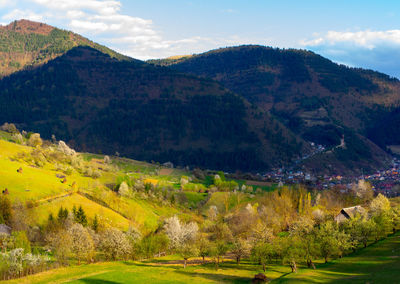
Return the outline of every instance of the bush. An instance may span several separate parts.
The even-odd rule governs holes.
[[[58,146],[58,150],[65,154],[65,155],[70,156],[74,156],[76,154],[75,150],[71,149],[64,141],[59,141]]]
[[[3,124],[0,128],[2,130],[9,133],[18,133],[18,129],[16,127],[13,123],[7,123],[7,122]]]
[[[39,133],[34,133],[32,134],[31,134],[28,140],[28,145],[34,147],[38,147],[42,145],[43,143],[42,139],[41,138]]]
[[[23,144],[24,141],[23,138],[22,134],[18,133],[14,133],[12,136],[12,140],[16,143],[19,144]]]

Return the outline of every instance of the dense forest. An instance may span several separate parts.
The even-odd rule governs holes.
[[[80,150],[113,154],[117,151],[122,155],[144,160],[169,161],[184,166],[189,165],[221,169],[238,170],[260,170],[287,163],[300,154],[304,147],[301,141],[274,118],[213,81],[180,74],[163,67],[156,67],[140,61],[120,61],[89,47],[78,47],[71,50],[64,55],[38,68],[16,73],[0,81],[0,121],[11,121],[18,124],[21,128],[40,132],[45,137],[50,138],[52,134],[70,142]]]
[[[345,133],[346,145],[354,149],[365,149],[365,151],[342,151],[339,157],[324,157],[324,160],[341,167],[337,162],[344,159],[347,168],[352,160],[360,161],[365,165],[372,159],[375,163],[380,164],[379,159],[376,155],[383,157],[384,153],[372,143],[376,143],[384,149],[386,144],[382,142],[385,136],[371,133],[381,125],[387,124],[387,115],[400,101],[400,84],[398,80],[377,72],[349,67],[337,64],[310,51],[290,49],[282,49],[259,46],[238,46],[240,47],[224,48],[189,57],[183,57],[178,60],[150,61],[154,64],[161,64],[182,72],[216,80],[221,83],[227,88],[241,95],[262,109],[270,112],[287,127],[307,141],[311,141],[329,147],[334,147],[340,144],[340,140]],[[392,132],[386,131],[388,136],[397,136]],[[360,134],[363,139],[354,139]]]

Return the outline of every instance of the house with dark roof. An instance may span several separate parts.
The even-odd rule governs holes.
[[[354,218],[357,214],[361,215],[365,213],[365,209],[362,206],[358,205],[356,206],[346,208],[342,208],[339,214],[335,217],[335,221],[338,223]]]

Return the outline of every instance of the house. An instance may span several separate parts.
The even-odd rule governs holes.
[[[11,228],[8,226],[4,224],[0,224],[0,234],[12,235],[11,234]]]
[[[340,213],[335,217],[335,221],[338,223],[340,223],[346,220],[350,219],[354,217],[358,214],[363,214],[365,211],[365,209],[359,205],[351,207],[341,209]]]

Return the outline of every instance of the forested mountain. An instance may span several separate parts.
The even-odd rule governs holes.
[[[117,53],[108,48],[95,43],[77,34],[50,26],[43,23],[34,22],[26,20],[21,20],[13,22],[6,26],[0,26],[0,77],[7,75],[20,70],[42,64],[63,54],[74,47],[79,46],[90,46],[121,60],[130,60],[130,58]]]
[[[167,68],[154,66],[137,60],[121,61],[90,47],[76,47],[59,57],[39,67],[29,70],[18,72],[0,80],[0,122],[11,121],[18,124],[20,128],[39,132],[48,138],[53,134],[58,138],[66,140],[79,150],[112,154],[117,151],[122,155],[144,160],[153,160],[161,162],[171,161],[177,164],[232,170],[262,170],[288,163],[303,152],[306,146],[289,131],[266,112],[260,110],[214,81],[181,74]]]
[[[116,152],[138,159],[230,170],[262,171],[274,167],[288,165],[310,151],[308,140],[327,146],[328,151],[301,162],[300,166],[320,172],[372,170],[384,166],[390,157],[366,137],[383,147],[400,140],[391,129],[391,122],[396,121],[396,111],[394,107],[399,105],[400,82],[381,73],[338,65],[309,51],[276,49],[259,46],[244,46],[221,49],[194,56],[179,56],[147,63],[126,57],[75,34],[40,23],[23,20],[0,27],[0,76],[9,75],[0,80],[0,122],[14,122],[26,130],[41,132],[47,139],[54,133],[58,138],[66,140],[79,150],[112,154]],[[344,135],[345,146],[337,148]]]
[[[385,149],[387,139],[375,134],[376,126],[381,124],[384,119],[388,120],[387,114],[400,103],[400,81],[384,74],[368,70],[352,68],[337,64],[310,51],[290,49],[281,49],[259,46],[238,46],[240,47],[225,48],[190,57],[185,57],[177,61],[152,61],[152,63],[166,65],[175,70],[205,78],[209,78],[219,82],[232,91],[238,93],[257,106],[271,113],[288,127],[308,141],[312,141],[330,147],[334,147],[340,144],[340,139],[344,136],[348,150],[353,150],[339,156],[335,154],[334,160],[362,161],[366,164],[376,154],[384,158],[384,153],[365,138],[359,136],[368,137]],[[398,137],[390,130],[381,130],[389,135]],[[392,143],[397,142],[391,138]]]

